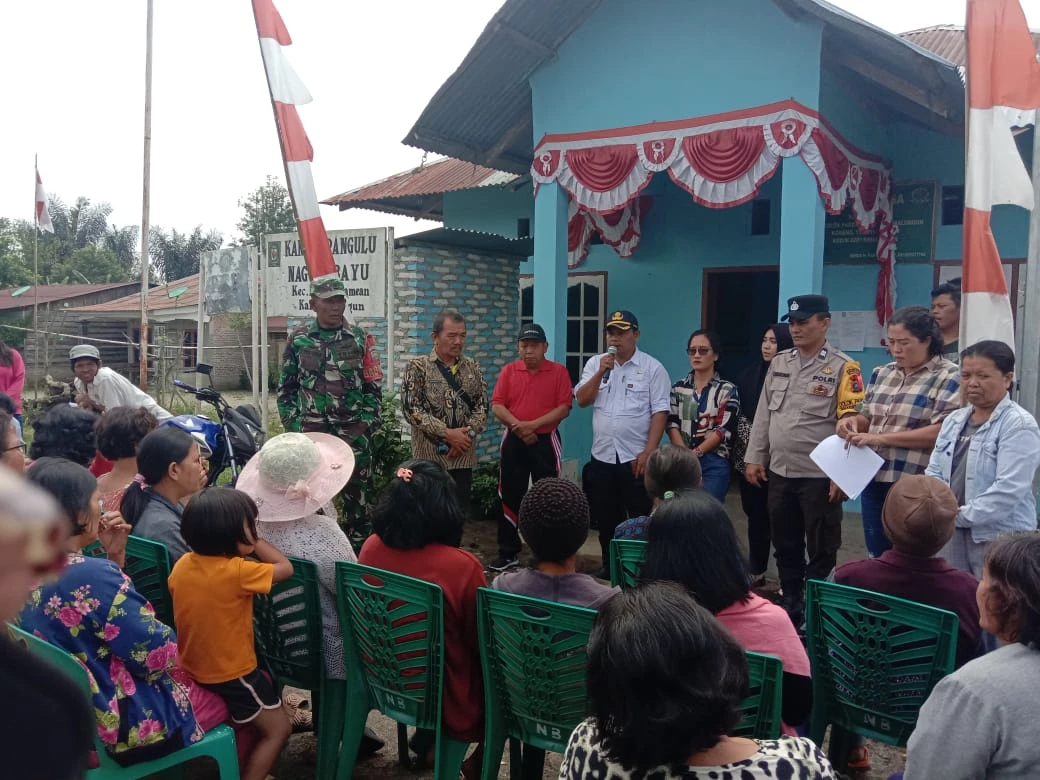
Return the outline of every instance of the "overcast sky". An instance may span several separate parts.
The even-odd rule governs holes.
[[[7,95],[0,133],[0,217],[31,218],[33,153],[37,153],[45,188],[70,203],[79,194],[114,205],[113,224],[139,224],[141,211],[145,0],[1,0],[0,5],[0,67]],[[434,93],[456,67],[498,7],[498,0],[351,0],[275,0],[293,38],[290,60],[315,99],[300,112],[316,152],[313,168],[319,198],[325,198],[418,165],[424,153],[399,143]],[[188,231],[197,224],[221,230],[229,240],[240,215],[238,200],[282,168],[249,0],[155,0],[151,224]],[[964,22],[964,0],[830,0],[837,5],[885,29],[900,32],[936,24]],[[322,209],[328,228],[395,226],[398,236],[433,225],[367,211]],[[1040,0],[1020,0],[1033,27],[1040,27]]]

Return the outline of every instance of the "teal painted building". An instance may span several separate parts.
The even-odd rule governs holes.
[[[791,295],[820,291],[830,297],[832,312],[847,312],[850,329],[832,328],[835,341],[870,369],[888,360],[877,319],[895,306],[929,303],[929,291],[939,279],[959,275],[964,164],[964,92],[956,64],[818,0],[507,0],[457,70],[433,98],[404,142],[514,175],[492,187],[445,187],[436,213],[447,227],[533,240],[533,256],[520,266],[520,313],[546,327],[553,357],[576,371],[586,358],[602,350],[602,319],[609,310],[629,308],[641,319],[640,348],[660,359],[675,380],[690,370],[684,350],[688,333],[703,326],[717,329],[725,345],[721,370],[729,374],[756,357],[761,333]],[[1028,232],[1028,213],[998,206],[992,219],[1015,303]],[[584,464],[591,444],[591,410],[575,409],[562,428],[565,456]],[[879,276],[893,250],[878,251],[877,231],[886,232],[894,243],[894,274]],[[863,240],[851,216],[867,221],[876,230]],[[587,242],[575,239],[587,214]]]

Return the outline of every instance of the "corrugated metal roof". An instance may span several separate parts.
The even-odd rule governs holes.
[[[149,290],[148,299],[149,312],[190,307],[197,309],[199,298],[199,274],[195,274]],[[140,294],[134,294],[99,304],[72,308],[70,311],[84,313],[140,312]],[[171,293],[176,294],[182,288],[186,289],[174,298],[169,297]]]
[[[358,206],[366,202],[435,194],[479,187],[506,185],[519,178],[517,174],[504,172],[453,158],[442,158],[327,199],[321,202],[327,205],[337,205],[343,208],[347,204]]]
[[[529,237],[513,239],[490,233],[443,227],[395,238],[395,247],[399,248],[416,245],[442,247],[448,249],[461,249],[471,252],[500,257],[508,257],[527,258],[533,255],[533,239]]]
[[[403,142],[409,145],[510,172],[527,172],[534,152],[529,78],[592,13],[600,0],[506,0],[455,72],[444,83],[426,107]],[[901,78],[921,85],[926,92],[946,99],[953,115],[943,119],[958,120],[963,111],[963,89],[958,74],[948,61],[908,41],[874,26],[822,0],[773,0],[777,5],[793,16],[808,15],[824,22],[838,49],[847,42],[872,52],[875,61],[897,70]]]
[[[967,62],[965,27],[956,25],[938,25],[902,33],[899,37],[931,52],[958,66],[965,66]],[[1040,31],[1031,30],[1034,44],[1040,45]]]
[[[120,287],[139,283],[131,282],[120,282],[116,283],[90,284],[67,284],[39,285],[38,301],[41,304],[55,302],[84,296]],[[0,310],[10,310],[31,307],[37,297],[32,286],[27,286],[5,290],[0,290]]]

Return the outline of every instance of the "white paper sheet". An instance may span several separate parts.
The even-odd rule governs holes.
[[[883,465],[884,460],[870,448],[853,446],[846,449],[846,442],[835,434],[821,441],[810,454],[811,460],[851,499],[855,499],[870,482]]]

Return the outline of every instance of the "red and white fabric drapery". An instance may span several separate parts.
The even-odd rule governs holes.
[[[337,270],[320,211],[311,169],[313,149],[304,129],[296,107],[312,101],[310,94],[289,63],[284,50],[291,44],[291,39],[282,19],[272,0],[252,0],[255,21],[274,110],[287,177],[287,183],[294,207],[299,231],[309,275],[312,280],[336,274]]]
[[[652,203],[651,197],[643,196],[633,200],[621,208],[606,214],[599,214],[578,206],[574,199],[570,200],[568,214],[568,268],[572,269],[578,267],[587,257],[591,240],[594,234],[599,234],[603,242],[613,248],[620,257],[627,259],[633,256],[641,241],[641,221],[649,210]]]
[[[878,228],[877,258],[880,265],[876,302],[879,323],[886,323],[895,306],[894,262],[898,230],[892,219],[892,174],[888,162],[856,149],[829,126],[817,112],[791,100],[738,112],[601,132],[545,136],[535,149],[531,175],[536,187],[557,181],[572,197],[568,261],[573,268],[587,253],[587,240],[594,229],[622,255],[629,257],[639,243],[641,206],[639,196],[655,174],[664,171],[699,204],[716,209],[740,205],[755,197],[763,183],[775,173],[783,157],[800,156],[813,173],[827,213],[836,214],[851,206],[858,227],[863,233]],[[606,224],[610,239],[599,227]]]

